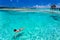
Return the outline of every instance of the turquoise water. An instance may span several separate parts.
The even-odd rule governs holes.
[[[11,11],[5,10],[0,10],[0,40],[60,40],[60,14],[53,13],[47,12],[27,12],[15,11],[9,10]],[[20,29],[18,28],[24,28],[24,30],[18,33],[16,38],[13,36],[15,36],[15,32],[12,30],[16,29]],[[54,17],[55,16],[57,17]]]

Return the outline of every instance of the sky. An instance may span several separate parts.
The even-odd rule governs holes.
[[[43,6],[48,5],[54,4],[59,5],[60,5],[60,0],[0,0],[0,6],[4,6],[15,7],[26,7],[38,5],[45,5]]]

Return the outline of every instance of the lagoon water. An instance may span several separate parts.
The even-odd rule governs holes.
[[[22,11],[24,12],[19,11],[7,10],[0,10],[0,40],[60,40],[60,14],[49,12],[32,12],[30,11],[31,12],[26,12]],[[24,30],[20,32],[18,32],[16,37],[15,39],[15,34],[14,29],[19,29],[20,28],[24,28]]]

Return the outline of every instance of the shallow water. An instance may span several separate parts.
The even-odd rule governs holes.
[[[13,11],[3,10],[5,11],[1,10],[0,11],[0,40],[60,40],[60,14],[51,13],[47,12],[23,12],[17,11]],[[15,32],[12,30],[16,29],[20,29],[18,28],[24,28],[24,30],[18,33],[15,39],[14,35],[15,37]],[[57,20],[54,19],[53,16],[57,16]]]

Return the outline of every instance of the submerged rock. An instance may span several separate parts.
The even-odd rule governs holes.
[[[60,17],[56,16],[51,16],[54,20],[59,21],[60,19]]]

